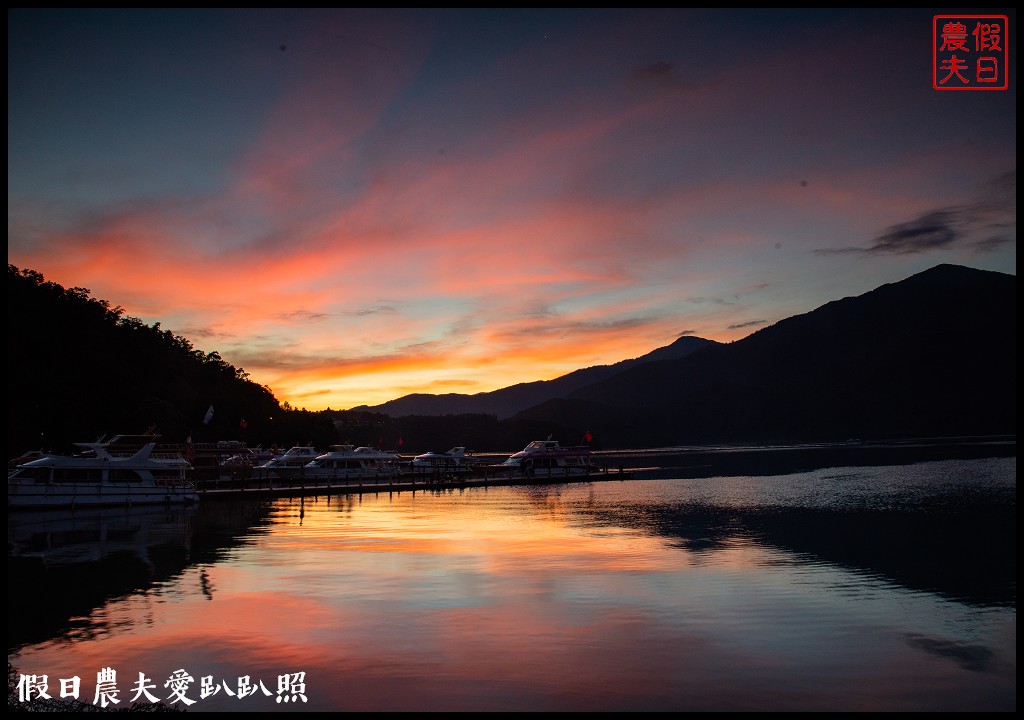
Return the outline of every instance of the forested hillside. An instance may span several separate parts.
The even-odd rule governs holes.
[[[282,407],[269,388],[250,381],[243,369],[231,366],[216,352],[200,352],[186,339],[161,328],[159,323],[148,325],[105,300],[92,298],[87,288],[64,288],[34,271],[8,266],[8,389],[8,457],[29,449],[72,450],[72,444],[118,433],[140,433],[155,429],[167,442],[182,442],[191,434],[195,442],[240,439],[252,445],[312,440],[325,444],[335,442],[333,425],[327,416]],[[203,423],[211,406],[215,410],[207,423]]]

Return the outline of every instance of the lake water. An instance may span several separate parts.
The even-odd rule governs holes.
[[[195,509],[9,516],[9,658],[19,679],[46,675],[49,694],[59,698],[62,681],[80,677],[79,699],[95,701],[98,673],[109,667],[117,675],[102,686],[128,705],[142,673],[153,696],[201,711],[1013,711],[1016,707],[1016,457],[1002,457],[874,467],[835,467],[782,475],[628,480],[248,501],[205,501]]]

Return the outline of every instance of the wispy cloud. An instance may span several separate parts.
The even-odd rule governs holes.
[[[290,312],[278,313],[277,318],[282,321],[290,323],[294,322],[305,323],[319,323],[329,319],[329,315],[325,313],[302,310],[288,311]]]

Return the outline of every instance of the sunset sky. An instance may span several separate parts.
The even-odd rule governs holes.
[[[775,322],[947,262],[1016,274],[1015,13],[1010,15],[1008,91],[949,92],[932,89],[932,19],[938,10],[37,10],[9,9],[8,261],[67,287],[78,287],[221,356],[285,402],[312,410],[373,405],[411,393],[477,393],[643,355],[686,334],[732,342]]]

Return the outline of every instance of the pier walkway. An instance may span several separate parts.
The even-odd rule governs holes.
[[[256,477],[239,480],[212,481],[199,488],[200,498],[246,498],[336,494],[354,494],[518,485],[541,485],[633,479],[634,475],[630,470],[604,468],[600,471],[583,474],[546,473],[541,471],[532,477],[512,476],[506,473],[449,475],[420,473],[391,476],[315,480],[298,478]]]

